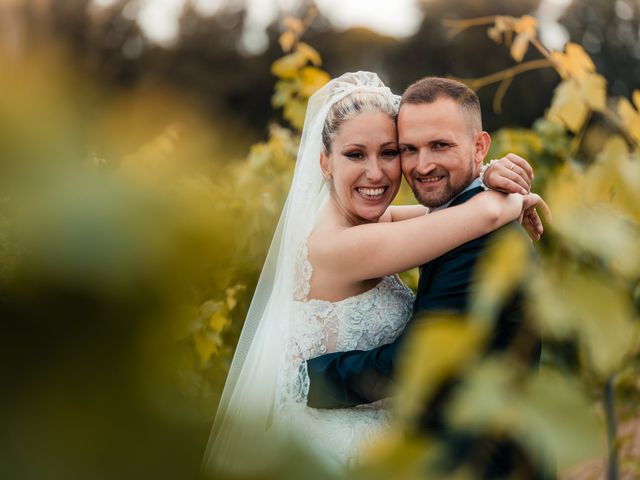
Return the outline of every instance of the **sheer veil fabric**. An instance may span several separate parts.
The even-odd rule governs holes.
[[[294,292],[299,281],[296,277],[296,256],[314,226],[319,213],[329,196],[329,190],[321,171],[319,161],[322,145],[321,135],[326,117],[332,105],[354,92],[374,92],[389,96],[395,103],[400,101],[381,81],[376,74],[369,72],[355,72],[345,74],[332,80],[312,96],[309,101],[291,188],[277,227],[246,318],[221,398],[203,460],[203,470],[247,474],[270,468],[280,457],[283,440],[286,436],[277,419],[278,385],[278,375],[286,366],[287,357],[285,353],[289,337],[289,320],[293,312]]]

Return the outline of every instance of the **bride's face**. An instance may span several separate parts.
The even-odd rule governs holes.
[[[364,112],[344,122],[334,136],[329,156],[321,155],[321,165],[324,173],[330,175],[333,186],[333,198],[347,218],[354,223],[367,223],[376,222],[397,194],[401,180],[401,168],[395,121],[383,112]]]

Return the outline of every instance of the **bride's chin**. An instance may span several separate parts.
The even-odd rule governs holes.
[[[382,206],[378,208],[371,208],[357,212],[357,216],[367,221],[367,223],[376,223],[384,213],[386,210],[387,206]]]
[[[365,223],[377,223],[386,210],[390,203],[387,198],[374,204],[370,202],[366,204],[355,202],[352,200],[349,205],[340,201],[339,197],[335,196],[333,198],[342,215],[354,225]]]

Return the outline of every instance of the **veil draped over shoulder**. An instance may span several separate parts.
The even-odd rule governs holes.
[[[345,74],[332,80],[313,95],[309,101],[291,188],[278,224],[246,318],[226,382],[203,460],[203,470],[236,473],[251,473],[267,468],[278,459],[280,446],[277,417],[279,374],[283,371],[289,335],[289,326],[296,289],[299,285],[296,275],[297,253],[314,226],[319,213],[329,196],[329,190],[321,171],[319,160],[322,147],[322,132],[325,120],[332,105],[354,92],[375,92],[387,95],[396,102],[400,99],[388,89],[373,72],[355,72]]]

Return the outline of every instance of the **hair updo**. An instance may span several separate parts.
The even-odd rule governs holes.
[[[327,155],[331,154],[333,141],[338,131],[344,122],[351,119],[364,112],[380,112],[386,114],[395,121],[397,116],[398,108],[397,102],[392,98],[384,94],[372,92],[356,92],[349,95],[332,105],[326,118],[322,133],[322,142],[324,151]]]

